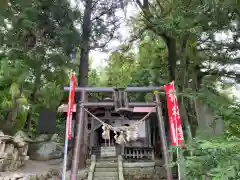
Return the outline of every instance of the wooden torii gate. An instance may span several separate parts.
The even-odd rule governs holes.
[[[76,132],[74,144],[73,155],[71,170],[70,180],[77,180],[77,173],[79,168],[79,164],[84,164],[85,157],[84,159],[79,156],[83,153],[84,131],[84,126],[86,114],[85,108],[96,107],[115,107],[115,110],[119,111],[126,111],[126,109],[136,107],[156,107],[156,112],[158,120],[159,129],[159,133],[161,138],[163,157],[165,164],[167,179],[172,180],[172,176],[171,167],[169,167],[169,159],[167,143],[165,131],[165,126],[162,114],[162,109],[159,94],[160,91],[164,91],[162,87],[130,87],[117,89],[115,88],[109,88],[87,87],[77,87],[75,92],[79,92],[81,96],[80,101],[76,103]],[[128,102],[128,93],[154,93],[154,100],[156,101],[150,102]],[[112,93],[113,98],[113,102],[108,102],[104,101],[98,102],[89,102],[86,95],[90,93]],[[63,91],[70,92],[70,87],[65,87]]]

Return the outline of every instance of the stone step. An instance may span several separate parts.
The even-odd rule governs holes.
[[[97,167],[99,168],[95,168],[95,172],[117,172],[118,170],[118,168],[116,167],[105,168],[103,167]]]
[[[93,150],[95,151],[91,151],[97,153],[104,152],[108,153],[108,152],[112,153],[110,152],[116,152],[116,150]]]
[[[107,162],[105,161],[110,162],[117,162],[117,157],[116,156],[112,157],[104,157],[100,156],[98,157],[97,155],[97,160],[98,162],[102,161]]]
[[[98,153],[103,153],[101,152],[108,153],[116,153],[116,150],[96,150],[91,152]]]
[[[93,180],[118,180],[118,177],[93,177]]]
[[[96,154],[97,157],[106,158],[116,157],[116,154],[106,154],[102,153],[104,154]]]
[[[91,151],[94,153],[104,153],[102,152],[107,153],[116,153],[116,151],[115,150],[109,151],[101,150],[103,151]]]
[[[99,154],[95,154],[97,158],[115,158],[116,157],[116,153],[103,153]]]
[[[106,154],[118,154],[115,152],[108,152],[103,151],[99,152],[93,152],[91,153],[97,155]]]
[[[94,177],[117,177],[118,176],[118,172],[94,172]]]
[[[100,156],[96,155],[98,161],[99,158],[102,158],[99,160],[105,161],[104,158],[115,158],[117,156],[109,155],[98,155]],[[112,161],[113,161],[113,160],[112,159]]]
[[[115,153],[100,153],[102,154],[95,153],[91,153],[97,156],[98,157],[115,157],[118,155]]]
[[[114,146],[102,146],[98,147],[92,147],[92,149],[116,149],[116,147]]]
[[[99,167],[104,168],[117,168],[118,166],[118,164],[114,162],[115,163],[107,162],[97,162],[95,167],[97,168],[101,168]]]
[[[96,149],[92,149],[92,151],[115,151],[117,149],[115,148],[100,148]]]
[[[118,152],[116,151],[92,151],[92,153],[96,154],[100,154],[104,153],[109,154],[107,153],[112,153],[116,154]]]
[[[94,152],[93,150],[92,154],[116,154],[116,152],[112,151],[114,152],[108,152],[104,151],[96,152],[97,151]]]

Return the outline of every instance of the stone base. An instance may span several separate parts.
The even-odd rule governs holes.
[[[165,168],[161,165],[157,164],[159,163],[152,162],[126,163],[127,162],[123,163],[123,168],[124,172],[123,172],[125,180],[165,180],[166,178],[166,173]]]
[[[150,180],[150,179],[152,180],[154,176],[155,172],[155,168],[153,167],[135,167],[137,168],[131,167],[133,168],[124,168],[124,179],[127,180]]]

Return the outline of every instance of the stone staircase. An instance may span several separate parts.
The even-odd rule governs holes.
[[[93,177],[93,180],[119,180],[118,175],[118,168],[117,157],[106,160],[105,158],[105,160],[101,159],[102,160],[97,159],[97,160]]]
[[[114,147],[96,147],[98,148],[93,148],[92,153],[95,158],[92,158],[92,160],[89,173],[88,176],[88,180],[124,180],[122,179],[123,178],[119,179],[119,166],[118,159],[116,153],[116,148]]]
[[[116,157],[116,147],[114,146],[105,146],[107,147],[101,146],[103,147],[93,147],[92,152],[92,154],[96,155],[97,158],[101,157],[99,158],[112,157]]]

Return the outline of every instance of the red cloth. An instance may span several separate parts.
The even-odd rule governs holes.
[[[172,82],[169,84],[164,86],[164,91],[165,89],[167,103],[168,111],[169,122],[170,126],[170,130],[172,142],[172,146],[182,146],[183,144],[183,140],[184,140],[182,128],[180,117],[177,100],[176,95],[175,87],[174,86],[174,82]]]
[[[67,120],[67,127],[65,128],[68,128],[68,133],[67,135],[69,140],[71,140],[72,136],[72,131],[71,133],[72,127],[72,116],[74,104],[75,93],[76,85],[76,78],[74,74],[72,73],[70,86],[69,99],[68,105]]]

